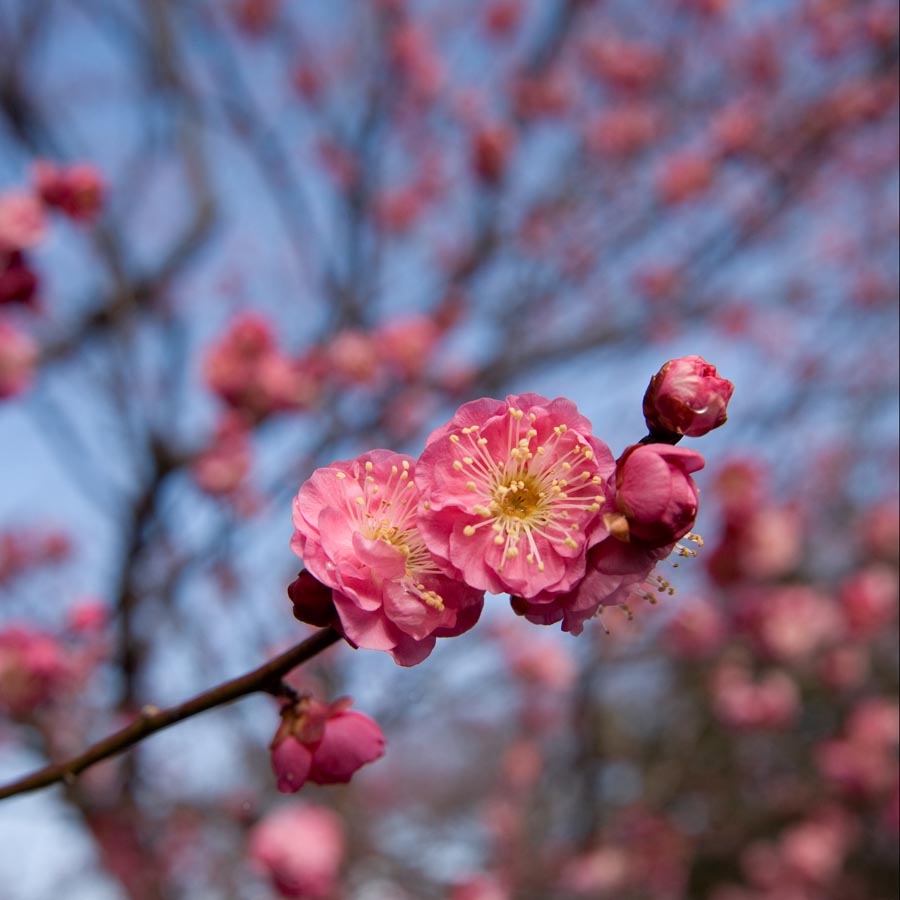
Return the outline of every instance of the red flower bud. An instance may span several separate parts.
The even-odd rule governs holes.
[[[651,433],[666,433],[699,437],[724,424],[727,418],[727,407],[735,386],[729,381],[718,376],[716,368],[698,356],[689,356],[668,361],[651,380],[643,400],[643,409],[646,422]]]

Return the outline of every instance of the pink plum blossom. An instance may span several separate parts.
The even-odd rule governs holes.
[[[102,207],[106,190],[105,181],[96,167],[88,163],[78,163],[67,166],[58,166],[46,160],[40,160],[33,165],[32,174],[36,191],[47,206],[56,208],[71,219],[77,221],[88,222],[96,218]]]
[[[483,603],[482,591],[446,575],[443,568],[427,548],[415,514],[421,498],[414,479],[416,463],[411,458],[385,450],[374,450],[350,461],[341,461],[315,471],[294,500],[293,522],[296,530],[291,545],[317,580],[331,588],[342,633],[356,646],[389,651],[400,665],[414,665],[429,655],[437,637],[452,636],[470,629],[478,619]]]
[[[639,444],[628,448],[616,464],[616,506],[626,519],[628,536],[649,547],[658,547],[673,543],[688,533],[694,524],[698,507],[698,489],[689,474],[704,467],[704,458],[694,451],[665,444]]]
[[[211,444],[196,456],[191,468],[191,472],[196,482],[201,489],[214,496],[226,496],[234,494],[241,486],[249,473],[252,462],[252,449],[249,430],[239,416],[232,414],[223,417],[218,424]]]
[[[328,900],[336,891],[341,863],[345,853],[345,838],[343,825],[339,817],[331,810],[320,806],[299,805],[280,808],[259,822],[253,829],[249,838],[248,853],[253,867],[268,877],[282,897],[309,900]]]
[[[0,243],[0,305],[13,304],[33,305],[35,300],[39,283],[38,277],[29,265],[25,255],[19,251],[6,252]]]
[[[27,626],[9,625],[0,630],[0,709],[17,718],[26,717],[64,690],[70,682],[74,673],[68,655],[62,645],[51,635]]]
[[[626,605],[634,596],[644,595],[655,586],[647,583],[658,562],[670,554],[674,545],[658,548],[650,548],[636,543],[625,543],[613,537],[608,537],[588,551],[585,576],[568,592],[544,591],[531,598],[512,597],[512,609],[534,624],[550,625],[561,621],[562,630],[577,635],[581,633],[585,622],[592,618],[605,607]]]
[[[46,231],[46,220],[41,202],[34,195],[24,192],[9,192],[0,196],[0,254],[28,249],[41,241]]]
[[[546,590],[561,592],[571,589],[584,575],[587,550],[608,534],[600,515],[606,483],[615,467],[610,449],[591,434],[590,424],[570,401],[560,398],[551,401],[534,393],[508,397],[506,402],[484,399],[464,404],[449,423],[431,433],[417,468],[417,481],[424,495],[419,526],[429,550],[469,584],[494,593],[508,592],[527,598]]]
[[[727,418],[727,406],[735,389],[732,382],[718,376],[716,368],[698,356],[689,356],[668,361],[651,380],[643,400],[644,416],[651,434],[664,433],[699,437],[724,424]]]
[[[768,671],[755,679],[744,666],[729,662],[721,665],[714,674],[712,681],[713,706],[717,717],[724,723],[738,729],[776,729],[784,727],[794,720],[800,708],[800,695],[796,684],[785,672],[778,670]]]
[[[361,713],[349,710],[352,701],[348,698],[326,705],[306,696],[282,709],[282,722],[270,746],[272,764],[276,775],[279,792],[290,793],[298,791],[307,780],[320,784],[347,783],[359,768],[383,756],[385,742],[383,733],[375,721]]]
[[[0,321],[0,400],[19,395],[27,389],[32,381],[38,357],[37,347],[30,337],[7,322]]]

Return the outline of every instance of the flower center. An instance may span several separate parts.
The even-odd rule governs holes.
[[[524,546],[526,562],[544,572],[541,548],[561,544],[573,549],[578,546],[572,535],[580,529],[584,519],[599,511],[604,498],[599,489],[601,483],[591,447],[580,438],[569,435],[566,424],[556,425],[548,440],[538,443],[535,413],[530,413],[526,423],[524,411],[509,406],[509,424],[507,437],[498,460],[488,449],[488,439],[479,434],[480,426],[467,427],[448,438],[461,453],[453,462],[453,469],[470,477],[465,486],[478,499],[469,511],[483,520],[462,529],[469,538],[485,525],[494,531],[494,543],[503,546],[502,560],[497,571],[502,571],[505,560],[519,557],[521,542]]]
[[[365,476],[356,480],[364,493],[354,498],[354,503],[348,503],[349,511],[358,531],[370,540],[380,540],[396,548],[405,558],[405,574],[401,581],[404,587],[428,605],[442,611],[444,606],[441,596],[428,588],[422,581],[422,575],[442,575],[415,526],[416,506],[418,494],[410,477],[409,462],[404,460],[401,467],[393,465],[386,480],[379,484],[371,460],[365,463]],[[343,482],[346,478],[345,472],[337,472],[336,477]]]

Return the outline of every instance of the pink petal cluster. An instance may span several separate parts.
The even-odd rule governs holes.
[[[70,682],[73,672],[66,650],[52,635],[24,626],[10,625],[0,630],[0,710],[16,718],[26,717],[43,705],[51,701]]]
[[[225,415],[219,422],[210,445],[198,454],[192,463],[191,472],[198,486],[205,492],[214,496],[229,496],[234,494],[243,484],[250,470],[252,462],[252,447],[249,429],[244,421],[238,415]]]
[[[30,248],[41,241],[46,231],[46,220],[43,207],[39,199],[30,193],[22,192],[9,192],[0,196],[0,255]]]
[[[309,900],[327,900],[335,895],[338,884],[340,867],[345,854],[346,842],[343,825],[336,813],[324,807],[308,805],[295,805],[281,808],[260,821],[253,829],[249,838],[248,855],[254,868],[269,878],[274,887],[282,897]]]
[[[389,651],[400,664],[413,665],[429,655],[437,638],[459,634],[476,624],[486,592],[511,594],[513,609],[533,623],[559,623],[574,634],[604,606],[625,604],[634,594],[648,594],[648,578],[658,562],[671,554],[693,557],[697,553],[676,543],[681,537],[700,542],[690,531],[698,509],[698,490],[690,475],[705,465],[700,454],[664,443],[632,445],[616,463],[608,447],[592,434],[591,425],[570,400],[527,394],[465,402],[450,421],[430,434],[419,461],[382,449],[317,470],[300,490],[294,502],[292,547],[307,566],[289,590],[296,618],[313,625],[335,627],[355,646]],[[673,592],[669,583],[657,576],[655,590]]]
[[[28,335],[19,330],[9,323],[0,320],[0,400],[21,394],[28,388],[33,378],[38,356],[37,346]]]
[[[32,175],[36,191],[46,206],[55,208],[74,221],[89,222],[95,219],[102,208],[106,191],[105,181],[97,168],[89,163],[78,163],[66,166],[59,166],[44,159],[33,164]]]
[[[254,313],[245,313],[234,318],[225,333],[208,350],[204,361],[203,372],[207,386],[229,406],[254,420],[279,411],[305,409],[314,403],[321,389],[315,364],[310,360],[290,358],[279,349],[270,325],[266,319]]]
[[[295,793],[308,781],[319,784],[347,783],[359,768],[384,756],[385,737],[375,721],[361,713],[349,710],[352,701],[348,698],[326,705],[306,696],[286,706],[281,713],[282,721],[270,746],[272,766],[276,776],[278,789],[283,793]]]
[[[615,469],[610,449],[591,434],[591,425],[570,401],[559,398],[551,401],[534,393],[508,397],[506,402],[484,399],[464,404],[451,421],[431,434],[417,468],[417,483],[424,494],[419,526],[429,550],[466,583],[494,593],[508,592],[528,598],[544,591],[569,591],[585,574],[586,550],[608,535],[600,513],[605,499],[606,484]]]
[[[643,400],[644,416],[651,434],[669,434],[699,437],[724,424],[727,418],[727,407],[735,388],[731,382],[718,376],[716,368],[698,356],[689,356],[668,361],[651,380]]]
[[[483,590],[448,576],[425,544],[417,517],[421,493],[415,482],[416,462],[410,458],[387,450],[374,450],[353,460],[337,462],[315,471],[294,500],[293,522],[296,529],[291,544],[315,579],[330,588],[343,635],[357,646],[389,651],[400,665],[414,665],[429,655],[437,638],[460,634],[475,625],[483,606]]]

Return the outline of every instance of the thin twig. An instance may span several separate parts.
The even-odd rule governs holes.
[[[325,628],[261,666],[239,677],[225,682],[173,707],[161,710],[146,705],[135,721],[93,745],[79,755],[64,762],[47,766],[0,788],[0,800],[48,786],[58,782],[72,783],[78,774],[94,764],[118,754],[149,736],[188,718],[256,692],[278,692],[281,678],[297,666],[307,661],[340,640],[340,635],[331,628]]]

